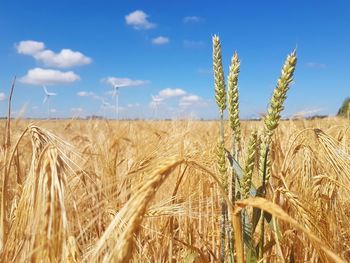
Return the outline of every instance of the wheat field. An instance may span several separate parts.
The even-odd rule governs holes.
[[[10,142],[2,138],[0,157],[2,181],[2,224],[1,257],[3,262],[214,262],[220,261],[221,242],[220,225],[222,187],[220,183],[215,150],[219,131],[219,121],[104,121],[100,120],[44,121],[19,120],[11,121]],[[237,199],[231,215],[241,212],[248,214],[245,220],[252,221],[253,207],[255,212],[260,208],[272,215],[272,220],[265,224],[265,242],[262,261],[271,262],[344,262],[350,260],[349,245],[350,232],[349,207],[349,135],[349,121],[338,118],[282,121],[273,136],[271,150],[271,182],[265,198],[250,197]],[[242,135],[242,153],[238,158],[239,163],[246,164],[247,157],[248,139],[252,131],[264,127],[261,121],[242,121],[241,125]],[[259,185],[258,159],[254,158],[255,166],[252,176],[253,185]],[[230,127],[225,123],[225,147],[230,148]],[[226,261],[230,261],[230,241],[224,246]],[[258,229],[252,237],[253,246],[258,243],[260,233]],[[1,122],[1,134],[5,134],[6,121]]]
[[[350,175],[350,124],[348,119],[337,117],[310,120],[302,119],[282,119],[282,113],[289,88],[293,82],[297,59],[296,50],[292,51],[286,58],[267,110],[261,121],[239,120],[238,80],[240,61],[237,52],[233,54],[226,85],[221,56],[221,44],[218,36],[213,36],[214,91],[220,119],[216,121],[175,120],[165,121],[60,120],[30,120],[10,118],[11,94],[9,100],[9,117],[1,123],[0,162],[1,174],[0,254],[1,262],[232,262],[345,262],[350,260],[350,215],[349,211]]]

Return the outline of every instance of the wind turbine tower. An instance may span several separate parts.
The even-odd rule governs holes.
[[[102,98],[102,103],[103,115],[103,119],[106,119],[106,110],[109,105],[110,107],[110,104],[103,99]]]
[[[115,98],[115,115],[117,116],[115,116],[118,121],[119,119],[119,89],[120,87],[116,85],[113,85],[113,89],[112,98]]]
[[[159,107],[162,102],[163,99],[156,96],[151,95],[152,99],[152,103],[154,107],[154,114],[155,116],[153,117],[158,118],[158,113]]]
[[[43,99],[43,104],[47,102],[48,108],[48,119],[50,119],[50,100],[51,96],[56,96],[57,94],[58,93],[48,92],[46,87],[44,84],[43,88],[45,93],[44,101]]]

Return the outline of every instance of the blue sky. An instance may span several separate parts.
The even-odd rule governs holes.
[[[18,114],[25,106],[24,116],[47,117],[49,105],[51,116],[63,117],[97,115],[115,117],[115,101],[112,84],[121,86],[119,94],[119,118],[186,117],[215,118],[218,112],[214,99],[212,67],[212,53],[211,36],[218,33],[222,42],[224,68],[227,73],[232,54],[236,50],[241,60],[241,70],[239,82],[241,118],[255,117],[266,110],[268,100],[274,88],[286,55],[296,47],[298,51],[298,63],[294,83],[289,93],[284,114],[288,116],[302,112],[312,114],[335,114],[343,99],[350,95],[350,14],[350,1],[327,1],[320,0],[276,1],[82,1],[32,1],[2,0],[0,11],[0,115],[4,115],[8,91],[14,74],[18,79],[13,101],[14,112]],[[50,105],[43,103],[44,95],[42,84],[47,84],[47,90],[58,94],[50,98]]]

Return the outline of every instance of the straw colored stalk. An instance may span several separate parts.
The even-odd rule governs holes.
[[[118,212],[101,237],[96,243],[92,250],[90,255],[85,259],[91,262],[98,262],[101,258],[103,262],[129,262],[133,254],[134,244],[134,236],[138,234],[149,203],[152,199],[161,185],[172,171],[184,161],[172,158],[164,160],[152,171],[147,179],[120,211]]]
[[[3,256],[6,262],[13,261],[25,261],[30,260],[34,262],[51,262],[66,261],[69,256],[69,250],[68,239],[69,233],[68,222],[65,205],[66,166],[57,149],[53,146],[47,145],[42,151],[39,156],[33,155],[31,168],[24,183],[22,194],[20,198],[14,221],[11,227],[8,240],[6,244]],[[44,142],[37,142],[32,144],[37,154],[39,150],[36,146]],[[40,135],[44,138],[44,133]],[[34,142],[37,139],[32,138]]]

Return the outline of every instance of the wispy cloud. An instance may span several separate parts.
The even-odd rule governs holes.
[[[112,86],[122,87],[126,87],[141,86],[146,84],[150,82],[147,80],[135,80],[128,78],[110,77],[105,77],[107,78],[103,78],[102,81],[103,82]]]
[[[84,91],[79,91],[78,93],[77,91],[77,96],[82,97],[91,97],[96,95],[92,92]]]
[[[183,22],[186,23],[198,23],[202,21],[204,19],[198,16],[187,16],[183,18]]]
[[[160,105],[164,104],[164,101],[168,99],[176,97],[180,97],[185,95],[188,93],[184,90],[179,88],[166,88],[161,90],[160,90],[156,96],[153,96],[152,94],[151,98],[150,107],[154,109],[159,107]]]
[[[150,108],[155,111],[155,117],[164,116],[168,114],[174,117],[177,116],[184,116],[183,114],[191,113],[191,114],[195,112],[201,108],[207,106],[207,102],[205,102],[202,98],[197,95],[189,93],[186,90],[178,88],[165,88],[167,89],[160,90],[156,96],[151,95],[151,100],[149,104]],[[159,112],[159,110],[161,107],[163,111]]]
[[[324,108],[308,108],[304,109],[300,111],[293,114],[292,114],[291,118],[302,118],[314,115],[319,113],[324,110],[322,109]]]
[[[327,65],[323,63],[313,62],[308,62],[304,65],[306,65],[306,67],[314,69],[323,69],[327,67]]]
[[[165,99],[167,98],[183,96],[187,94],[187,92],[182,89],[178,88],[173,89],[171,88],[167,88],[162,90],[161,90],[158,95],[158,97]]]
[[[134,104],[130,103],[126,105],[128,106],[126,107],[131,108],[135,108],[140,107],[140,104],[138,103],[132,103]]]
[[[74,82],[80,80],[80,77],[72,71],[63,72],[58,70],[46,69],[39,68],[35,68],[29,70],[26,75],[20,78],[20,82],[27,84],[34,85],[45,85],[62,84],[66,84]]]
[[[197,48],[202,47],[204,46],[204,42],[202,41],[186,40],[184,40],[183,43],[184,47],[187,48]]]
[[[45,44],[42,42],[40,42],[29,40],[25,41],[22,41],[18,44],[15,45],[16,49],[19,54],[32,56],[36,60],[42,62],[44,65],[49,66],[61,68],[65,68],[86,65],[91,63],[92,59],[86,56],[80,52],[69,49],[62,49],[60,52],[56,53],[49,49],[45,49]]]
[[[200,97],[196,95],[187,95],[189,96],[185,96],[181,98],[181,101],[184,102],[192,103],[197,102],[200,100]]]
[[[87,91],[80,91],[76,93],[77,96],[82,97],[93,98],[91,99],[102,101],[104,100],[102,96],[97,95],[93,92]]]
[[[199,74],[204,75],[209,75],[213,74],[213,70],[212,69],[204,68],[199,68],[195,71]]]
[[[82,108],[78,107],[75,107],[71,108],[71,111],[74,113],[80,113],[84,110]]]
[[[179,104],[180,107],[187,107],[192,105],[196,103],[201,101],[201,98],[199,96],[192,94],[190,95],[184,96],[180,99]]]
[[[170,41],[168,37],[160,36],[158,37],[157,37],[153,39],[152,38],[152,43],[156,45],[163,45],[169,43]]]
[[[131,26],[135,29],[139,30],[144,29],[150,29],[156,27],[156,25],[155,23],[151,23],[148,19],[149,15],[148,15],[144,12],[141,10],[137,10],[125,16],[125,18],[126,24]]]
[[[5,99],[6,97],[4,93],[2,92],[0,92],[0,101],[6,100]]]

